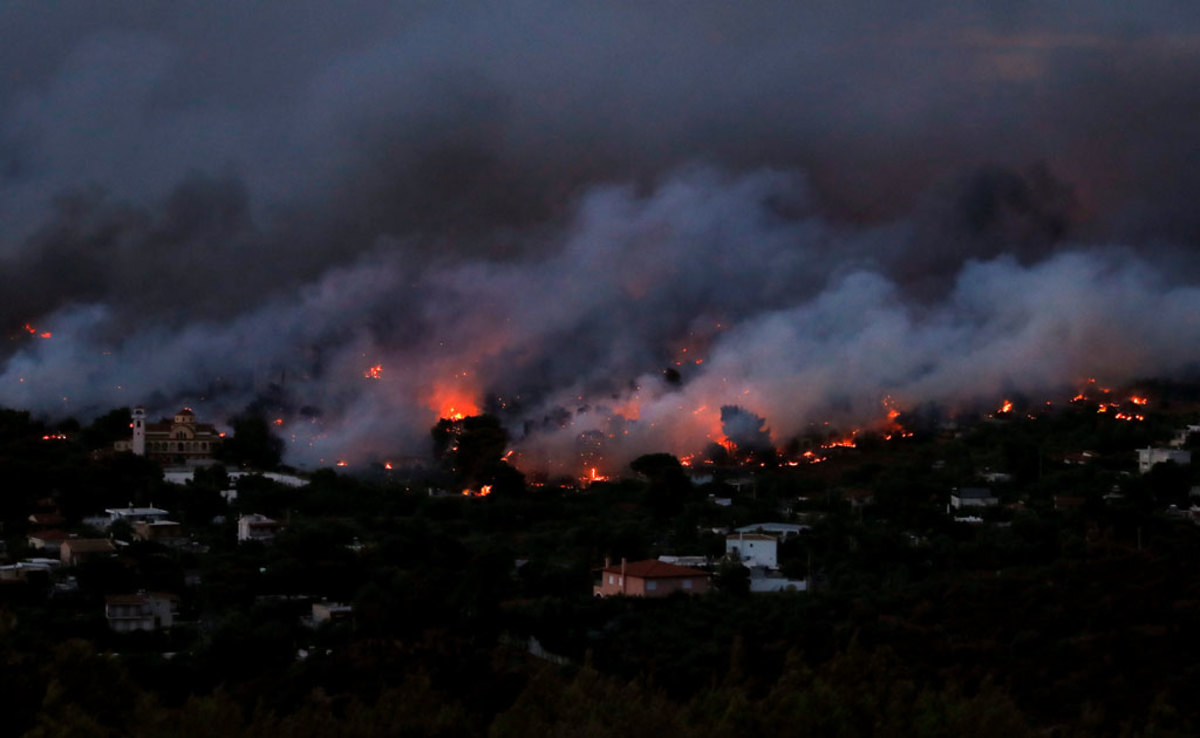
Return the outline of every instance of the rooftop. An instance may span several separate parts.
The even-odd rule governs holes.
[[[656,579],[701,576],[708,576],[707,572],[696,569],[676,565],[654,559],[634,562],[628,562],[624,564],[624,575],[646,579]],[[603,571],[618,574],[622,573],[622,564],[608,565]]]

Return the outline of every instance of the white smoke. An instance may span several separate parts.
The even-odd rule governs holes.
[[[51,339],[28,338],[0,372],[0,403],[53,415],[89,415],[158,397],[163,413],[181,402],[222,421],[265,393],[279,399],[290,461],[305,465],[424,454],[438,413],[437,388],[451,387],[481,408],[498,408],[528,458],[569,464],[580,432],[602,431],[614,464],[653,449],[692,454],[721,436],[720,407],[734,404],[763,419],[780,445],[815,422],[864,423],[880,418],[888,395],[902,407],[928,401],[954,405],[996,401],[1003,393],[1048,391],[1094,375],[1115,383],[1151,374],[1185,372],[1200,359],[1200,288],[1178,283],[1128,248],[1068,249],[1026,266],[1007,256],[964,264],[945,297],[933,303],[911,300],[884,272],[860,255],[860,243],[879,236],[829,225],[811,211],[801,176],[768,170],[736,176],[693,166],[643,196],[626,187],[600,187],[583,198],[557,249],[516,261],[458,260],[418,270],[410,266],[419,247],[391,244],[230,322],[156,323],[106,343],[112,313],[99,304],[66,309],[38,326],[54,333]],[[679,382],[664,380],[663,369],[678,371]]]

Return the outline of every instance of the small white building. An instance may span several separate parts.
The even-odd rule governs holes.
[[[778,541],[774,536],[761,533],[739,533],[730,534],[726,538],[726,555],[737,552],[742,563],[749,567],[764,567],[768,569],[778,569]]]
[[[956,488],[951,491],[950,502],[950,508],[955,509],[978,507],[993,507],[999,505],[999,499],[993,495],[989,489],[983,488]]]
[[[337,622],[350,619],[353,614],[353,610],[352,606],[342,603],[334,603],[321,601],[312,603],[311,608],[311,621],[315,626],[325,622]]]
[[[178,597],[172,594],[139,592],[131,595],[111,595],[106,597],[105,616],[111,630],[116,632],[151,631],[170,628],[173,624],[173,619],[177,611]]]
[[[282,527],[280,522],[257,513],[240,516],[237,522],[237,541],[242,542],[252,541],[267,542],[271,541]]]
[[[1138,450],[1139,473],[1144,474],[1150,471],[1155,464],[1171,462],[1181,465],[1189,465],[1191,461],[1191,451],[1171,448],[1147,448]]]
[[[780,539],[786,539],[792,536],[796,536],[803,532],[810,530],[809,526],[794,524],[767,522],[769,523],[758,523],[740,527],[734,530],[739,533],[763,533],[772,535]]]
[[[756,577],[752,576],[750,580],[750,593],[769,593],[790,591],[795,592],[806,592],[808,588],[807,580],[796,580],[778,576],[772,576]]]
[[[151,507],[136,507],[132,505],[125,508],[104,509],[107,519],[107,527],[120,520],[124,520],[132,525],[137,522],[151,522],[168,519],[170,514],[167,510]]]

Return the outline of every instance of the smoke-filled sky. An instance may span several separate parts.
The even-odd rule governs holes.
[[[1111,382],[1194,371],[1200,358],[1200,18],[1191,1],[1009,3],[579,2],[397,2],[390,0],[171,3],[13,0],[0,4],[0,327],[0,405],[83,419],[134,403],[164,415],[186,404],[219,423],[253,404],[283,418],[291,462],[303,465],[427,454],[430,426],[447,410],[497,412],[530,465],[572,456],[585,430],[615,434],[606,451],[614,461],[658,449],[687,454],[722,435],[722,406],[780,443],[817,421],[866,422],[881,415],[883,402],[956,404],[1069,385],[1089,375]]]

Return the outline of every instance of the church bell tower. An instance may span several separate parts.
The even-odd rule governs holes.
[[[144,408],[139,406],[132,409],[132,425],[133,429],[132,440],[132,452],[136,455],[141,456],[145,456],[146,451],[145,444],[145,412]]]

